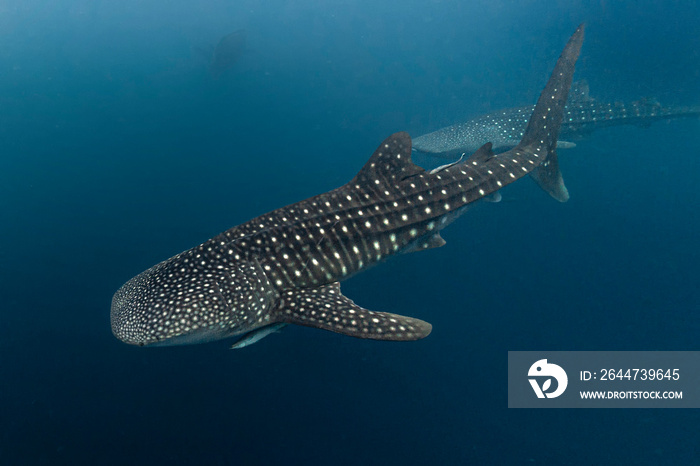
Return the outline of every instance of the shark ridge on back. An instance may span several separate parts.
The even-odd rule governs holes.
[[[489,142],[464,160],[428,172],[411,161],[411,138],[404,131],[390,136],[381,144],[356,176],[348,183],[336,189],[267,213],[222,233],[200,245],[160,263],[129,280],[113,296],[111,310],[112,333],[123,342],[142,346],[198,343],[243,335],[235,347],[244,347],[289,324],[319,328],[359,338],[400,341],[418,340],[430,334],[432,325],[412,317],[363,309],[341,293],[339,282],[393,255],[444,246],[440,232],[474,203],[497,193],[499,189],[529,174],[551,195],[562,202],[568,198],[557,161],[556,145],[562,117],[584,33],[582,24],[568,41],[540,98],[517,147],[496,156]]]

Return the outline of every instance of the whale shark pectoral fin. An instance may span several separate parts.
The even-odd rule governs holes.
[[[402,341],[412,341],[426,337],[431,331],[432,325],[419,319],[388,313],[372,311],[362,308],[341,294],[338,282],[316,288],[291,290],[281,293],[280,299],[272,313],[272,318],[277,321],[327,330],[358,338],[379,340]]]
[[[559,149],[569,149],[574,148],[576,147],[576,143],[571,142],[567,141],[558,140],[557,143],[556,148]]]

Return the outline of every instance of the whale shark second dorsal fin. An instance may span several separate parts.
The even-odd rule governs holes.
[[[473,162],[482,163],[487,161],[495,155],[492,149],[493,146],[491,142],[488,142],[483,145],[466,160],[466,163]]]
[[[590,93],[589,86],[587,80],[583,79],[572,83],[571,87],[567,101],[567,105],[572,104],[580,104],[593,101],[594,99],[590,97]]]

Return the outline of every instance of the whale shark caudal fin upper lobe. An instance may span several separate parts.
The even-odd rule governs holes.
[[[533,149],[537,148],[546,150],[547,155],[543,163],[531,173],[532,178],[548,193],[554,198],[561,202],[569,200],[569,194],[564,182],[559,168],[556,147],[564,111],[572,81],[576,61],[579,55],[584,35],[584,27],[582,23],[577,29],[568,42],[558,61],[546,86],[539,98],[522,139],[516,148],[525,149]]]
[[[272,321],[289,323],[323,329],[359,338],[395,341],[408,341],[422,339],[431,332],[432,325],[419,319],[383,312],[370,311],[359,306],[341,294],[339,283],[335,283],[315,288],[283,292],[280,299],[272,313]]]

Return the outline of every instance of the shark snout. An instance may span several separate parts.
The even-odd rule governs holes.
[[[147,333],[147,326],[149,310],[146,305],[147,301],[148,278],[150,269],[128,281],[115,293],[112,299],[110,315],[112,332],[116,338],[125,343],[142,346],[152,342],[152,338]]]
[[[216,280],[223,280],[219,275],[208,281],[201,281],[201,285],[187,287],[192,281],[192,276],[186,275],[181,271],[186,269],[188,262],[176,261],[165,261],[147,270],[128,281],[113,295],[111,307],[111,328],[115,337],[125,343],[140,346],[166,346],[188,344],[209,341],[227,336],[231,333],[228,325],[223,324],[220,319],[229,310]]]

